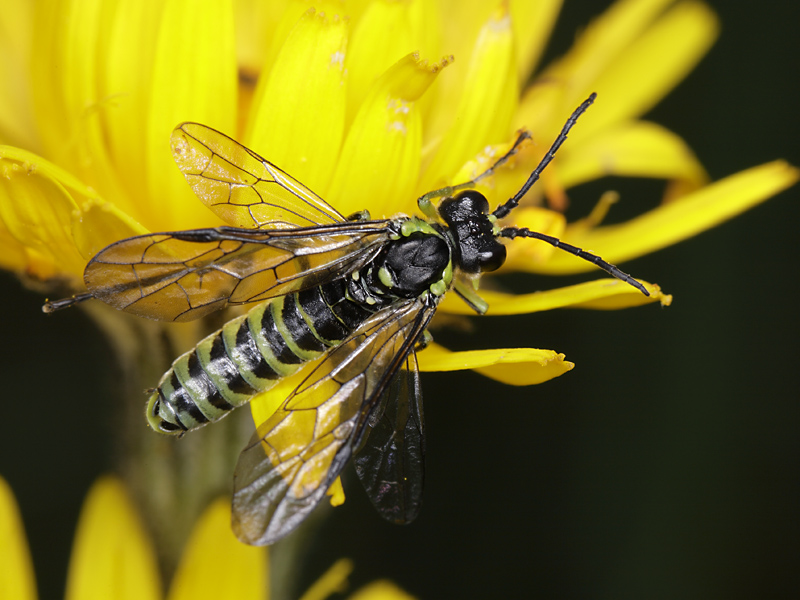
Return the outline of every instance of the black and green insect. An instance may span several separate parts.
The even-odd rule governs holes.
[[[219,419],[311,361],[319,361],[270,418],[260,426],[241,456],[234,475],[233,528],[244,543],[269,545],[291,532],[322,499],[351,458],[372,502],[383,517],[398,524],[412,521],[419,511],[423,481],[424,427],[416,352],[429,340],[426,330],[443,295],[451,288],[478,313],[486,312],[486,303],[477,296],[468,278],[500,268],[507,254],[499,238],[527,237],[541,240],[585,259],[649,295],[644,286],[601,258],[552,237],[529,230],[499,225],[539,177],[579,117],[594,102],[594,93],[574,111],[544,158],[514,196],[491,212],[487,199],[472,188],[515,154],[529,134],[522,132],[511,149],[475,180],[426,193],[417,202],[425,218],[401,216],[373,221],[366,212],[346,218],[288,174],[220,132],[195,123],[182,123],[172,134],[172,148],[176,163],[199,198],[230,226],[145,235],[122,240],[100,251],[88,264],[83,278],[89,292],[44,305],[47,313],[93,297],[134,315],[168,321],[188,321],[232,305],[259,303],[246,314],[232,320],[175,361],[147,402],[146,418],[155,431],[179,435]]]

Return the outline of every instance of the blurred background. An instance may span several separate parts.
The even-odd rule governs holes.
[[[470,372],[423,375],[428,446],[425,502],[420,518],[410,527],[386,525],[370,506],[351,471],[346,481],[347,503],[326,515],[304,560],[295,598],[340,556],[354,559],[353,587],[378,578],[389,578],[418,597],[667,598],[800,598],[800,351],[800,320],[797,315],[800,205],[798,186],[740,217],[694,239],[620,266],[635,276],[656,283],[676,298],[669,309],[652,306],[613,312],[565,310],[520,317],[474,318],[474,333],[436,332],[437,339],[456,349],[531,346],[562,351],[577,367],[559,379],[534,387],[513,389]],[[0,420],[0,470],[20,501],[42,598],[61,597],[75,523],[88,486],[112,465],[115,366],[104,339],[80,310],[47,317],[41,313],[42,298],[3,272],[0,277],[4,299],[3,416]],[[722,20],[722,37],[695,71],[648,116],[686,139],[714,180],[778,157],[800,165],[797,109],[800,5],[773,0],[757,2],[710,2]],[[619,222],[657,204],[663,183],[607,180],[570,191],[572,217],[585,216],[603,191],[616,188],[623,195],[608,219]],[[605,0],[566,0],[546,59],[565,53],[578,30],[611,3]],[[595,278],[595,274],[557,279],[517,276],[502,283],[517,292],[545,289]]]

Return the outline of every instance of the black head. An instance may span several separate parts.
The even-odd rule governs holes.
[[[495,219],[490,217],[488,201],[482,194],[474,190],[467,190],[454,197],[443,200],[438,209],[441,217],[449,227],[456,243],[455,254],[460,267],[465,272],[474,274],[497,270],[506,260],[506,248],[497,241],[494,223]]]

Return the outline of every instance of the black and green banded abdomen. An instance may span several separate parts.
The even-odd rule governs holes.
[[[340,280],[315,288],[283,296],[256,306],[245,315],[232,320],[219,330],[203,339],[196,347],[175,360],[147,402],[147,416],[150,426],[162,433],[179,434],[218,420],[233,409],[246,403],[257,393],[270,389],[281,379],[298,371],[305,363],[318,357],[330,347],[337,345],[373,312],[348,298],[346,280]]]

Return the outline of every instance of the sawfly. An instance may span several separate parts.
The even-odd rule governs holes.
[[[347,218],[290,175],[222,133],[196,123],[183,123],[172,133],[172,152],[177,165],[200,200],[230,226],[136,236],[111,244],[90,260],[83,275],[88,292],[44,305],[46,313],[92,298],[138,316],[167,321],[190,321],[232,305],[256,304],[248,313],[235,318],[175,360],[147,401],[146,416],[151,427],[160,433],[180,435],[221,418],[313,360],[318,363],[255,434],[241,455],[235,473],[232,517],[235,534],[247,544],[268,545],[290,533],[320,501],[351,458],[370,499],[384,519],[407,524],[417,516],[421,502],[425,446],[421,391],[416,355],[428,339],[427,328],[441,299],[451,288],[479,314],[488,307],[475,292],[470,279],[502,267],[507,249],[499,240],[521,237],[541,240],[587,260],[648,295],[646,287],[600,257],[530,229],[500,226],[548,165],[578,119],[594,101],[594,93],[575,110],[544,157],[515,196],[491,211],[487,199],[473,187],[513,156],[530,133],[521,132],[510,150],[474,180],[432,191],[417,199],[423,217],[370,218],[366,211]]]

